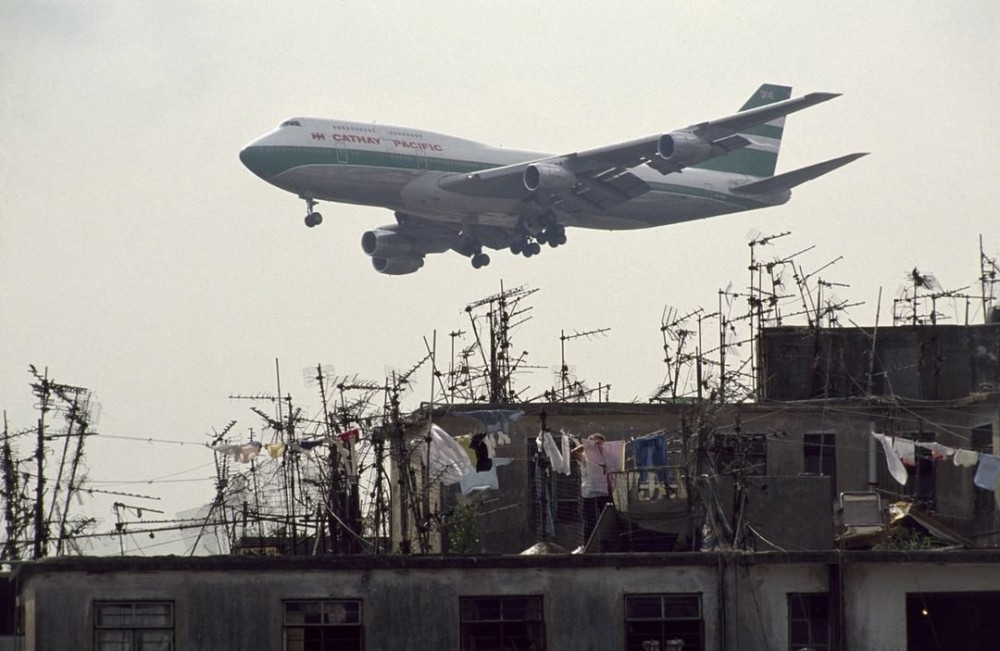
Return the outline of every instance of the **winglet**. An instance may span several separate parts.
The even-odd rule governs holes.
[[[867,155],[868,151],[861,153],[855,153],[804,167],[796,170],[731,188],[732,192],[743,194],[752,194],[765,195],[788,190],[807,181],[814,179]]]

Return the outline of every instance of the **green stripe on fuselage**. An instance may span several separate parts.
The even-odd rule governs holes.
[[[269,179],[296,168],[311,165],[345,165],[445,172],[465,173],[494,167],[497,163],[469,161],[350,149],[307,147],[278,146],[274,147],[257,147],[245,151],[244,159],[262,178]],[[711,190],[707,188],[670,183],[650,182],[651,190],[666,193],[716,201],[729,204],[740,210],[759,208],[770,204],[743,197]]]
[[[766,207],[773,204],[742,196],[720,192],[706,188],[668,183],[659,183],[653,182],[649,184],[652,191],[710,200],[728,204],[733,206],[738,210],[748,210]]]
[[[736,150],[725,155],[713,158],[692,167],[700,169],[762,177],[772,176],[776,167],[777,157],[776,152],[745,148]]]
[[[353,149],[281,146],[253,147],[244,151],[243,157],[248,167],[255,170],[262,178],[269,179],[295,168],[310,165],[347,165],[396,168],[400,169],[466,173],[494,167],[495,163],[420,156]]]

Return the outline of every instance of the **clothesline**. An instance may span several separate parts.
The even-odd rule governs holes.
[[[898,483],[905,485],[909,477],[905,465],[916,466],[916,447],[930,451],[932,461],[942,462],[950,459],[955,466],[976,468],[973,482],[977,487],[987,490],[996,491],[1000,480],[1000,456],[971,450],[946,446],[936,442],[926,442],[872,432],[872,436],[882,444],[889,472]]]

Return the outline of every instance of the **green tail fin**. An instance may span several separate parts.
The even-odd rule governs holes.
[[[758,177],[771,177],[775,171],[784,125],[784,117],[771,122],[753,127],[740,134],[759,144],[749,146],[691,167]],[[764,84],[741,106],[740,111],[748,110],[791,98],[791,87],[768,84]]]

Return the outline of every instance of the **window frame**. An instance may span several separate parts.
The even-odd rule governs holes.
[[[831,499],[835,501],[839,493],[837,485],[837,444],[836,433],[831,431],[803,432],[802,445],[802,453],[803,473],[813,475],[830,477]]]
[[[328,632],[353,630],[357,630],[357,649],[361,651],[365,649],[364,604],[362,599],[352,598],[287,598],[282,600],[282,648],[286,651],[305,650],[310,640],[306,639],[308,631],[319,631],[321,648],[324,643]],[[290,604],[318,606],[322,618],[326,618],[328,606],[342,606],[346,604],[357,607],[352,621],[336,622],[289,622],[289,608]],[[294,630],[302,630],[302,640],[294,640],[289,638],[289,633]],[[345,642],[353,644],[355,640],[349,640]],[[349,614],[350,610],[344,610]]]
[[[830,651],[832,647],[832,623],[830,609],[830,594],[826,592],[803,592],[799,593],[786,593],[787,635],[787,648],[791,651],[798,651],[804,648],[816,651]],[[816,641],[813,634],[819,626],[818,622],[812,617],[812,607],[822,602],[825,618],[825,641]],[[807,630],[807,641],[795,639],[795,623],[805,623]],[[793,611],[793,603],[798,603],[804,612],[803,616],[795,618]]]
[[[115,644],[114,649],[118,650],[123,642],[128,643],[130,650],[136,649],[137,633],[167,633],[169,637],[168,651],[173,651],[176,647],[176,608],[173,600],[94,600],[92,604],[93,624],[93,641],[95,651],[101,651],[108,644]],[[167,606],[166,623],[142,623],[136,620],[136,606]],[[129,621],[116,624],[102,623],[103,607],[128,607],[130,611],[128,615]],[[126,633],[127,639],[113,640],[108,638],[108,634],[115,632]],[[123,618],[123,613],[115,615],[107,614],[108,618],[114,617]]]
[[[545,605],[544,596],[539,593],[526,595],[477,595],[459,596],[460,651],[490,651],[494,649],[521,648],[505,646],[505,642],[510,642],[511,637],[520,636],[527,637],[530,646],[522,648],[530,648],[534,651],[543,651],[547,649],[545,618]],[[470,611],[472,607],[487,601],[497,601],[497,618],[470,618]],[[473,646],[468,644],[476,639],[474,629],[495,629],[497,638],[497,647],[482,647],[478,643]],[[523,617],[505,617],[504,606],[505,602],[514,602],[514,600],[525,600]],[[511,631],[512,628],[523,628],[523,631]]]
[[[626,593],[623,597],[623,610],[625,646],[627,651],[643,649],[641,638],[648,637],[654,633],[648,632],[632,631],[636,627],[647,629],[654,624],[658,629],[657,633],[661,648],[665,648],[666,642],[670,639],[697,637],[697,645],[684,644],[685,651],[700,651],[705,649],[705,625],[702,593]],[[631,607],[630,601],[638,607],[638,600],[650,600],[659,598],[659,614],[644,616]],[[695,605],[695,615],[686,615],[682,612],[671,614],[670,609],[689,608]],[[670,631],[670,627],[678,627],[686,630]],[[681,600],[692,600],[687,604],[683,604]],[[669,608],[668,600],[674,602]]]

